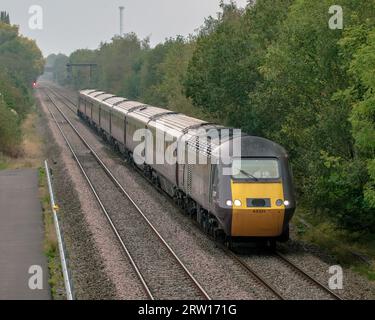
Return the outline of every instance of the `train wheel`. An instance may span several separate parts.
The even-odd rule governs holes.
[[[224,245],[230,250],[234,249],[233,248],[233,243],[231,238],[227,237],[226,241],[225,239]]]
[[[219,228],[215,228],[214,233],[214,240],[220,243],[224,244],[225,242],[225,234],[223,230]]]

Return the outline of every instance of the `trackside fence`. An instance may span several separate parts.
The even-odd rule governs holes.
[[[58,242],[58,245],[61,263],[67,300],[74,300],[74,295],[72,282],[72,278],[69,271],[68,266],[68,262],[64,240],[62,230],[60,226],[58,215],[57,213],[58,207],[55,202],[55,200],[52,183],[50,170],[49,169],[47,160],[45,160],[45,169],[47,177],[51,206],[56,233]]]

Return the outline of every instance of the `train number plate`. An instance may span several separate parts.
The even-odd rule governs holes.
[[[263,214],[266,213],[266,210],[256,209],[258,210],[253,210],[253,213],[259,214]]]

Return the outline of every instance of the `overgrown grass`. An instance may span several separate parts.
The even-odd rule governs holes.
[[[14,157],[8,154],[6,155],[0,152],[0,170],[8,169],[31,168],[37,168],[41,166],[43,161],[42,157],[43,153],[43,141],[41,136],[38,130],[38,126],[40,122],[40,116],[34,108],[32,108],[32,111],[23,122],[21,127],[23,140],[18,147],[19,149],[18,155]]]
[[[1,95],[0,102],[0,150],[6,154],[12,157],[16,157],[20,156],[22,152],[21,149],[22,137],[21,126],[21,122],[19,117],[17,114],[13,113],[11,109],[7,107]]]
[[[352,232],[338,228],[335,224],[320,216],[308,214],[307,210],[299,208],[294,219],[294,223],[297,237],[307,242],[313,243],[333,255],[339,263],[366,277],[371,281],[375,281],[375,235],[363,234]],[[304,221],[311,225],[311,227],[305,225]]]
[[[45,229],[44,252],[47,257],[48,261],[49,275],[49,282],[53,299],[58,300],[63,298],[64,292],[64,283],[58,248],[57,236],[56,235],[54,223],[52,209],[51,211],[50,199],[47,182],[46,173],[44,168],[39,168],[39,190],[43,213],[43,217]]]

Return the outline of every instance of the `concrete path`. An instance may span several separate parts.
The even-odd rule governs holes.
[[[44,232],[42,212],[40,202],[38,196],[38,174],[37,170],[30,169],[12,170],[0,171],[0,300],[7,300],[13,299],[20,300],[50,300],[50,289],[48,283],[48,273],[47,260],[43,252],[43,246]],[[33,289],[30,289],[30,283]]]

